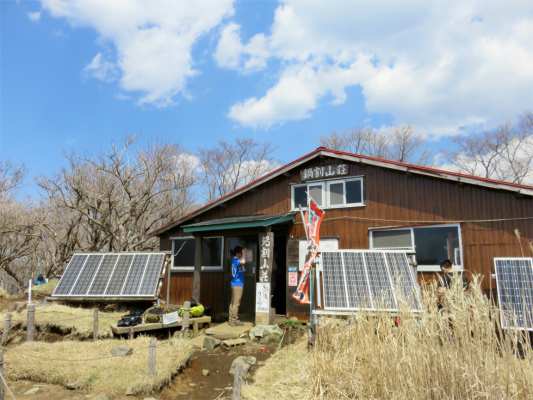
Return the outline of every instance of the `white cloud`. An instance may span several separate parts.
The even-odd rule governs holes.
[[[41,11],[37,11],[39,12],[29,12],[28,15],[29,19],[34,22],[38,22],[40,20],[41,16]]]
[[[72,27],[87,27],[95,30],[103,41],[111,42],[116,48],[116,60],[115,67],[119,72],[119,83],[122,90],[129,92],[142,92],[139,103],[149,103],[158,106],[166,106],[172,104],[178,94],[186,94],[186,81],[197,74],[191,52],[198,39],[220,24],[224,18],[233,14],[233,0],[208,1],[173,1],[155,0],[151,1],[137,0],[112,1],[104,0],[41,0],[43,9],[51,13],[53,17],[66,18]],[[111,64],[96,65],[88,70],[108,79],[107,72],[112,71]],[[102,62],[101,56],[97,54],[91,63]]]
[[[247,45],[241,45],[240,26],[232,22],[223,29],[214,57],[217,62],[218,66],[226,68],[238,68],[241,63],[243,63],[243,72],[251,72],[257,70],[263,70],[266,66],[266,59],[269,53],[265,47],[265,36],[262,34],[255,35]],[[240,59],[246,54],[246,60]]]
[[[98,53],[88,65],[84,68],[84,72],[88,75],[104,81],[109,82],[115,80],[116,74],[116,68],[114,63],[107,61],[102,59],[102,53]]]
[[[266,68],[271,59],[282,66],[274,84],[260,97],[249,98],[231,106],[228,116],[244,125],[257,128],[309,117],[322,97],[333,96],[333,104],[340,104],[346,100],[345,88],[360,84],[368,113],[391,114],[398,123],[409,121],[437,136],[456,133],[461,127],[481,123],[490,127],[512,118],[533,105],[533,34],[532,3],[522,1],[501,2],[393,1],[313,1],[285,0],[277,9],[269,34],[257,34],[246,41],[242,39],[239,25],[231,23],[224,29],[214,56],[219,66],[247,73]]]

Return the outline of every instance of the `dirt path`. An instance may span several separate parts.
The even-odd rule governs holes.
[[[245,378],[246,383],[252,382],[254,373],[277,349],[277,344],[260,345],[251,342],[246,345],[239,347],[234,350],[227,351],[219,347],[213,351],[203,350],[196,350],[193,355],[193,360],[180,374],[175,377],[171,383],[160,392],[145,396],[122,396],[114,400],[142,400],[146,397],[153,397],[159,400],[173,400],[177,399],[192,400],[216,399],[220,400],[231,399],[234,376],[228,373],[232,362],[237,356],[255,356],[258,362],[250,368],[249,374]],[[17,400],[92,400],[95,396],[81,391],[69,390],[63,387],[55,385],[25,381],[8,381],[8,385]],[[40,388],[36,394],[24,394],[34,388]],[[203,376],[202,370],[209,370],[209,376]],[[10,393],[6,391],[5,399],[11,399]],[[260,352],[259,347],[266,347],[266,352]]]
[[[234,376],[228,373],[233,360],[239,356],[254,356],[257,360],[256,364],[252,366],[248,374],[243,378],[247,382],[251,382],[255,373],[268,358],[275,353],[278,347],[277,342],[264,345],[251,341],[246,344],[228,351],[220,347],[212,351],[206,350],[195,350],[188,366],[175,377],[171,383],[159,392],[144,396],[121,396],[114,400],[142,400],[146,397],[153,397],[159,400],[190,399],[194,400],[213,399],[231,399]],[[69,390],[61,386],[27,381],[8,381],[8,385],[17,400],[92,400],[95,396],[82,391],[74,390]],[[53,342],[64,340],[64,336],[57,334],[47,333],[46,337],[41,338],[46,341]],[[24,300],[20,299],[6,299],[0,300],[1,308],[7,309],[12,302]],[[34,388],[40,389],[34,394],[24,394]],[[10,393],[6,390],[5,399],[12,399]],[[210,371],[207,376],[202,375],[204,370]],[[267,349],[263,352],[259,348]],[[13,343],[9,347],[17,345]]]

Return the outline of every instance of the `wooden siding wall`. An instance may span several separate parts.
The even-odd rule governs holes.
[[[223,301],[223,290],[222,286],[223,278],[223,274],[216,272],[202,272],[200,295],[199,301],[205,306],[211,307],[212,311],[222,311],[224,306]],[[193,272],[171,272],[169,302],[173,305],[182,305],[192,297],[193,279]],[[166,301],[168,274],[163,281],[160,293],[164,301]]]
[[[451,181],[353,162],[350,166],[350,176],[364,176],[366,205],[362,207],[327,209],[321,228],[321,236],[339,236],[339,249],[368,249],[370,245],[369,238],[369,227],[396,227],[445,223],[449,221],[491,220],[533,217],[533,198],[529,196],[518,197],[515,193]],[[494,272],[493,257],[522,257],[514,229],[520,229],[525,256],[533,256],[527,243],[533,240],[533,220],[525,220],[461,223],[463,265],[467,271],[484,274],[483,289],[496,286],[490,280],[490,274]],[[282,214],[290,211],[291,201],[290,183],[300,183],[300,169],[314,166],[347,163],[342,160],[326,157],[322,159],[315,159],[296,168],[286,175],[282,175],[226,202],[224,207],[216,207],[185,223],[187,224],[230,216],[260,214]],[[163,234],[161,238],[161,250],[171,250],[170,237],[183,235],[178,227]],[[290,232],[290,237],[305,237],[299,213]]]

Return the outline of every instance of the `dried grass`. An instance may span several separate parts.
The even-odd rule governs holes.
[[[12,295],[8,293],[5,289],[1,288],[0,289],[0,298],[9,299],[17,297],[16,295]]]
[[[51,295],[55,289],[59,281],[60,280],[55,280],[42,284],[32,286],[32,296]],[[27,288],[25,291],[26,295],[27,293]]]
[[[105,340],[94,342],[78,342],[70,341],[53,343],[35,342],[24,343],[13,350],[34,356],[29,358],[13,351],[5,351],[4,355],[6,376],[8,380],[27,380],[61,385],[66,386],[68,382],[78,382],[82,390],[97,394],[106,394],[111,398],[124,395],[127,387],[131,387],[134,395],[146,395],[167,385],[171,380],[186,364],[192,353],[192,346],[186,341],[171,340],[159,342],[156,351],[156,363],[155,374],[149,377],[147,373],[150,337],[139,337],[129,341]],[[92,359],[102,357],[109,357],[111,348],[123,344],[133,347],[134,353],[128,356],[91,361],[77,362],[52,361],[35,357],[65,360]]]
[[[44,331],[52,329],[64,334],[70,334],[71,338],[84,339],[92,338],[93,320],[93,313],[92,309],[70,307],[61,305],[52,304],[44,307],[36,307],[35,314],[35,323],[39,330]],[[113,337],[110,327],[110,325],[116,323],[120,318],[122,314],[118,313],[99,312],[98,328],[99,338]],[[10,333],[14,333],[18,330],[25,329],[27,318],[27,308],[18,313],[12,313],[11,326]],[[0,314],[0,321],[4,321],[7,313],[2,311]],[[3,324],[0,324],[0,328],[3,329]]]
[[[248,399],[289,398],[312,399],[481,399],[533,399],[533,351],[529,333],[518,330],[501,330],[498,311],[481,292],[478,277],[474,276],[470,291],[466,293],[459,287],[446,293],[446,308],[444,312],[437,311],[436,283],[423,288],[423,311],[418,317],[403,308],[399,316],[402,323],[396,327],[387,313],[361,312],[347,319],[321,318],[315,348],[302,356],[300,347],[293,347],[283,351],[295,350],[295,357],[284,360],[275,356],[264,370],[257,373],[255,381],[245,392]],[[278,376],[278,368],[286,373]]]

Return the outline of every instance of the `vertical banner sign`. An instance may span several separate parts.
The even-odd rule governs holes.
[[[306,304],[310,304],[309,291],[309,284],[311,268],[311,263],[317,254],[319,245],[319,233],[321,221],[324,213],[314,201],[310,198],[308,210],[305,212],[304,222],[307,233],[308,241],[306,263],[300,275],[300,280],[296,290],[293,296],[299,303]]]
[[[260,324],[265,325],[269,323],[270,303],[271,279],[274,241],[274,237],[272,232],[259,233],[259,271],[258,282],[256,285],[256,324]]]

